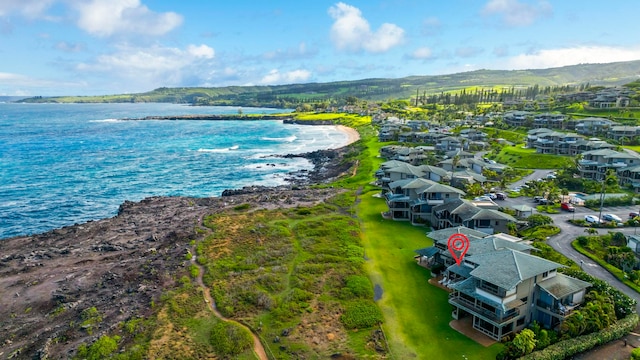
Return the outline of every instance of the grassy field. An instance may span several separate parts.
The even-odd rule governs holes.
[[[415,227],[408,223],[383,220],[380,213],[387,209],[384,200],[372,197],[375,192],[362,194],[357,213],[362,223],[365,252],[368,259],[367,268],[374,283],[380,285],[383,292],[379,304],[385,317],[384,327],[389,341],[393,358],[398,359],[437,359],[442,358],[485,359],[494,358],[503,345],[497,344],[486,349],[450,327],[452,306],[447,303],[448,292],[427,283],[431,272],[418,266],[413,260],[414,250],[431,245],[431,241],[425,237],[425,228]]]
[[[556,155],[540,154],[536,153],[535,149],[526,149],[521,146],[505,146],[493,159],[498,162],[515,168],[538,169],[559,169],[574,163],[574,157]]]

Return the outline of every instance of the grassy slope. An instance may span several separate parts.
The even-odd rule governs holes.
[[[397,98],[405,99],[414,96],[416,92],[434,94],[455,90],[480,88],[487,89],[492,88],[497,89],[515,87],[523,87],[536,85],[545,86],[588,83],[612,86],[627,83],[635,79],[640,69],[640,61],[603,64],[584,64],[558,68],[509,71],[497,70],[480,70],[468,72],[433,76],[413,76],[397,79],[365,79],[353,81],[343,81],[328,83],[318,83],[244,87],[240,86],[209,88],[160,88],[144,93],[86,97],[74,97],[32,98],[27,101],[40,102],[159,102],[196,103],[202,99],[215,101],[219,105],[233,105],[271,103],[280,99],[298,99],[317,100],[355,96],[361,99],[372,100],[381,100]]]
[[[427,283],[431,272],[416,265],[413,259],[415,249],[430,246],[431,242],[425,235],[425,228],[415,227],[405,222],[398,222],[382,219],[380,212],[387,209],[384,200],[372,197],[375,192],[370,192],[362,195],[358,215],[362,222],[365,251],[369,259],[367,267],[374,282],[381,285],[383,294],[379,304],[385,316],[385,328],[394,358],[402,359],[410,358],[429,359],[458,356],[470,359],[483,359],[494,358],[502,346],[497,344],[486,349],[450,327],[452,306],[447,303],[448,293]]]
[[[559,169],[574,162],[574,158],[567,156],[540,154],[536,153],[535,149],[524,149],[521,144],[516,146],[505,146],[494,159],[498,162],[516,168],[539,169]]]

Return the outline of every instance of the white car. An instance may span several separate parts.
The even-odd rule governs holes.
[[[602,219],[601,221],[597,216],[593,215],[586,215],[585,217],[585,221],[588,223],[602,223]]]
[[[486,196],[480,196],[473,199],[475,201],[492,201],[492,199],[488,196],[484,195]]]
[[[622,223],[622,219],[618,216],[614,214],[604,214],[602,217],[602,219],[606,221],[610,221],[618,223]]]

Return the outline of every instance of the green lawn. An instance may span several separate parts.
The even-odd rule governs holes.
[[[494,159],[499,163],[505,164],[515,168],[540,169],[559,169],[574,163],[574,158],[569,156],[541,154],[536,153],[535,149],[524,149],[521,144],[516,146],[505,146]]]
[[[367,268],[374,284],[379,284],[383,290],[382,298],[378,303],[385,316],[384,328],[389,341],[392,354],[391,358],[400,359],[429,359],[450,358],[473,359],[493,359],[503,346],[499,344],[486,348],[450,328],[452,306],[447,303],[448,292],[427,283],[431,272],[418,266],[413,260],[414,250],[431,245],[431,241],[425,237],[425,228],[413,227],[408,223],[382,219],[381,214],[386,208],[384,200],[372,197],[375,191],[361,195],[361,201],[358,207],[358,216],[362,222],[365,252],[368,259]]]

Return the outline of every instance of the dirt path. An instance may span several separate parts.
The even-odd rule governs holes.
[[[253,338],[253,351],[259,360],[269,360],[263,345],[257,335],[248,327],[234,320],[225,317],[218,311],[214,300],[210,294],[210,288],[205,285],[203,279],[204,272],[205,268],[197,262],[196,253],[196,247],[194,244],[190,250],[192,256],[190,262],[198,267],[198,275],[196,279],[197,284],[203,289],[204,300],[207,304],[211,312],[222,321],[234,323],[249,330]],[[202,224],[203,219],[199,218],[197,223]]]

